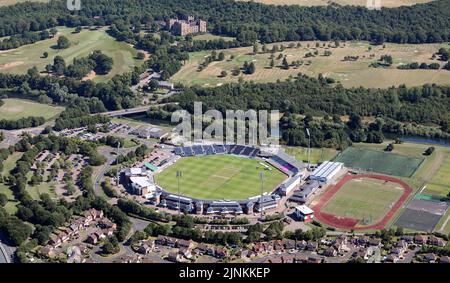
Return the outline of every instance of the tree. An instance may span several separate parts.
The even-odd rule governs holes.
[[[3,207],[7,204],[8,200],[7,196],[5,194],[1,193],[0,194],[0,206]]]
[[[221,61],[223,61],[225,58],[225,53],[224,52],[220,52],[218,56],[218,60]]]
[[[82,31],[82,27],[81,26],[77,26],[75,29],[74,33],[80,33]]]
[[[227,73],[224,69],[221,73],[221,77],[225,78],[225,76],[226,78],[228,74]]]
[[[272,58],[270,62],[270,68],[273,68],[275,66],[275,62],[273,58]]]
[[[154,92],[152,91],[156,91],[159,87],[159,82],[157,80],[153,79],[151,80],[150,80],[147,86],[147,88],[148,90]]]
[[[286,57],[284,57],[282,63],[282,67],[283,69],[288,70],[289,68],[289,64]]]
[[[257,54],[259,50],[259,46],[258,43],[255,43],[253,46],[253,54]]]
[[[42,56],[44,58],[48,58],[48,52],[44,52]]]
[[[54,37],[58,32],[56,28],[51,28],[49,31],[52,37]]]
[[[137,53],[136,58],[140,60],[143,60],[145,57],[145,53],[140,51],[140,52]]]
[[[57,41],[57,48],[60,49],[66,49],[70,46],[70,42],[68,38],[64,36],[60,36]]]

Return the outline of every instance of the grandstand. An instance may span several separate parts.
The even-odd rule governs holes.
[[[236,214],[242,214],[243,212],[242,208],[239,202],[233,201],[215,201],[210,203],[208,208],[207,209],[207,214],[227,214],[231,213]]]
[[[183,157],[196,156],[208,155],[223,154],[231,154],[244,156],[249,157],[256,157],[260,153],[259,149],[254,147],[241,145],[195,145],[193,146],[177,147],[173,150],[175,154]]]
[[[180,197],[176,195],[171,194],[169,195],[163,196],[163,198],[161,201],[160,205],[164,207],[167,207],[171,209],[175,209],[178,210],[178,206],[180,203],[180,210],[186,212],[191,213],[194,209],[194,204],[192,199],[184,197]]]
[[[272,156],[268,161],[269,163],[277,168],[283,172],[291,176],[298,174],[300,172],[304,171],[306,168],[305,164],[297,160],[284,152],[280,150],[277,154]]]

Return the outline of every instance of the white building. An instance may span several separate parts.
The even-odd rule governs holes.
[[[153,181],[149,178],[148,177],[136,176],[132,176],[134,177],[130,177],[131,187],[133,191],[134,194],[140,195],[145,197],[149,197],[153,195],[153,194],[156,190],[156,186]]]
[[[310,176],[310,180],[314,180],[326,183],[330,181],[335,176],[339,173],[339,171],[343,169],[344,165],[344,164],[340,162],[336,162],[324,161],[320,166],[316,168],[312,174]]]
[[[284,183],[280,186],[280,190],[282,194],[283,195],[285,196],[289,194],[295,187],[299,185],[302,179],[302,175],[297,175],[290,178]]]
[[[301,221],[308,222],[313,220],[314,216],[314,211],[310,208],[305,205],[295,206],[295,214],[298,220],[299,219]]]

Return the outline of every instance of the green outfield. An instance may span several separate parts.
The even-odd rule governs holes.
[[[43,117],[48,120],[56,116],[64,110],[64,107],[59,107],[43,104],[28,100],[20,99],[3,99],[4,103],[0,108],[0,119],[13,120],[17,120],[21,118],[33,116],[38,117]]]
[[[329,200],[321,210],[322,212],[338,216],[366,221],[365,225],[373,224],[379,222],[388,212],[391,208],[398,200],[403,193],[404,189],[397,183],[392,183],[374,179],[365,178],[363,179],[355,179],[348,182],[335,194],[333,198]]]
[[[411,177],[424,160],[423,158],[415,158],[392,153],[365,149],[353,147],[350,147],[336,157],[334,161],[343,162],[346,167],[358,169],[362,169],[367,171],[403,177]]]
[[[264,182],[264,192],[270,193],[288,177],[268,163],[264,163],[270,170],[260,164],[261,160],[239,157],[228,155],[215,155],[213,156],[189,157],[180,159],[175,164],[156,175],[156,180],[157,184],[169,192],[177,193],[177,187],[176,170],[182,170],[182,177],[180,181],[181,194],[190,197],[204,199],[215,199],[219,200],[223,199],[236,200],[246,199],[250,197],[259,195],[261,191],[261,182],[259,176],[259,172],[263,171],[265,175]]]

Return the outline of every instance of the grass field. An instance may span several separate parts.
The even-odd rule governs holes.
[[[336,155],[338,152],[337,150],[330,148],[311,148],[310,158],[310,162],[313,164],[321,163],[321,162],[333,159]],[[308,158],[308,148],[302,147],[285,147],[285,151],[290,155],[295,157],[298,160],[302,161],[307,162]]]
[[[105,81],[111,78],[115,75],[129,71],[134,66],[144,61],[135,59],[137,52],[138,51],[126,43],[117,41],[106,33],[106,28],[95,30],[83,30],[78,34],[73,34],[73,28],[58,27],[58,34],[55,38],[37,42],[30,45],[26,45],[16,49],[0,52],[0,72],[15,73],[24,73],[31,67],[36,66],[40,71],[44,71],[46,65],[52,63],[55,56],[60,54],[65,60],[67,65],[71,64],[74,58],[84,57],[90,54],[95,50],[100,50],[105,54],[112,57],[114,61],[114,65],[109,74],[95,77],[93,81]],[[63,35],[65,36],[72,42],[69,48],[62,50],[51,48],[57,43],[57,37]],[[49,54],[48,58],[40,58],[45,50]]]
[[[380,87],[384,88],[396,85],[405,84],[409,86],[417,86],[427,83],[450,84],[450,77],[445,70],[398,70],[397,65],[414,62],[443,63],[430,58],[443,44],[422,44],[418,45],[406,44],[386,44],[386,49],[381,46],[371,46],[366,42],[351,42],[341,43],[339,48],[330,48],[329,45],[334,47],[334,43],[329,42],[323,47],[324,42],[320,42],[320,47],[316,49],[316,42],[301,42],[302,48],[287,48],[282,52],[275,53],[275,59],[281,54],[286,57],[289,63],[300,60],[304,63],[298,67],[292,67],[288,70],[280,68],[282,59],[275,60],[275,68],[270,68],[270,53],[259,53],[254,56],[252,47],[246,47],[223,50],[226,56],[225,60],[213,62],[201,71],[197,71],[199,66],[211,52],[206,51],[190,53],[190,59],[180,71],[172,77],[171,81],[191,85],[215,86],[231,82],[237,82],[240,76],[245,80],[259,82],[274,82],[296,76],[300,73],[316,78],[320,73],[341,82],[346,87]],[[394,59],[394,66],[387,68],[378,68],[368,67],[371,63],[376,61],[384,54],[390,54]],[[232,76],[232,70],[241,68],[246,61],[256,63],[256,73],[249,75],[241,74],[237,76]],[[359,56],[359,61],[343,61],[345,56]],[[316,56],[305,58],[305,53],[312,53],[316,50],[320,53]],[[330,56],[323,56],[325,50],[333,52]],[[226,71],[228,75],[221,78],[221,71]],[[276,44],[288,47],[288,42]],[[268,50],[272,49],[273,44],[268,44]],[[230,56],[235,56],[232,60]]]
[[[39,116],[43,117],[48,120],[56,116],[65,109],[62,107],[57,107],[39,103],[27,100],[19,99],[3,99],[4,103],[0,108],[0,119],[12,120],[16,120],[22,118],[32,116]]]
[[[424,193],[433,195],[437,196],[446,197],[450,192],[450,153],[444,153],[443,160],[441,165],[436,173],[431,180],[427,185],[426,190],[425,188]]]
[[[8,202],[5,207],[8,213],[13,214],[17,211],[16,207],[18,203],[9,187],[3,183],[0,183],[0,193],[1,193],[5,194],[8,198]],[[3,177],[7,177],[11,174],[8,173],[16,166],[16,162],[21,158],[22,154],[23,153],[13,153],[9,158],[4,161],[3,168],[1,174]]]
[[[219,36],[207,33],[205,34],[203,34],[195,35],[193,38],[194,41],[207,40],[207,41],[211,40],[215,40],[222,39],[225,41],[233,41],[234,39],[233,37]]]
[[[343,162],[346,167],[362,169],[373,172],[403,177],[411,177],[423,161],[423,158],[415,158],[397,154],[365,149],[353,147],[350,147],[336,157],[334,161]]]
[[[276,5],[289,5],[312,6],[323,6],[327,5],[332,2],[342,5],[351,5],[366,6],[368,0],[252,0],[252,1],[261,3],[265,4]],[[431,2],[433,0],[381,0],[381,6],[391,8],[389,7],[410,6],[416,4]],[[251,1],[249,0],[237,0],[240,1]]]
[[[48,0],[0,0],[0,7],[3,6],[13,5],[18,3],[31,2],[44,2],[46,3],[50,1]]]
[[[191,157],[181,159],[175,164],[160,173],[156,175],[156,182],[167,191],[177,193],[176,171],[181,170],[183,175],[180,181],[181,194],[195,198],[208,199],[221,199],[240,200],[259,195],[261,190],[261,183],[259,177],[259,172],[263,170],[265,175],[264,186],[264,191],[268,193],[272,192],[281,182],[287,178],[283,173],[268,164],[273,170],[264,170],[264,167],[259,164],[260,160],[238,157],[227,155],[217,155],[213,156]]]
[[[329,200],[321,210],[322,212],[338,216],[368,221],[364,225],[374,224],[380,221],[387,213],[391,208],[394,203],[398,201],[403,192],[403,188],[396,183],[386,183],[385,181],[365,178],[366,179],[355,179],[348,182],[337,192],[333,198]]]

